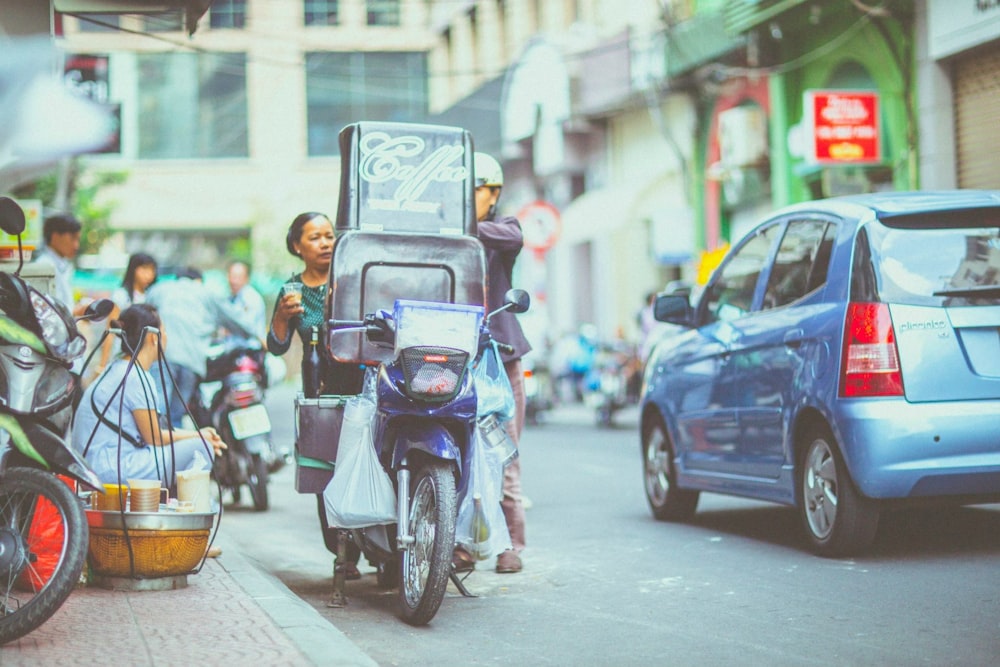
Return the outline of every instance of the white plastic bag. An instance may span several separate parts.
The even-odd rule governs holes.
[[[393,484],[378,460],[373,443],[370,425],[363,428],[360,437],[351,438],[347,443],[343,437],[339,444],[333,476],[323,493],[325,509],[329,526],[350,529],[396,522],[396,496]]]
[[[484,560],[511,548],[511,540],[501,504],[502,490],[503,462],[490,454],[482,439],[480,429],[476,427],[470,450],[470,477],[468,487],[460,505],[456,528],[456,542],[471,555],[479,560]],[[474,499],[477,495],[481,500],[481,510],[476,509]]]
[[[509,422],[514,418],[515,408],[515,401],[512,388],[495,341],[488,346],[474,364],[472,369],[477,395],[477,416],[481,418],[494,413],[501,422]]]

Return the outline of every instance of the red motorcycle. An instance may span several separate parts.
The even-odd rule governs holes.
[[[227,339],[213,347],[207,366],[206,379],[200,386],[201,404],[199,426],[214,426],[229,447],[215,459],[213,471],[220,486],[230,491],[234,503],[240,503],[242,486],[248,486],[254,510],[263,512],[269,508],[268,485],[269,475],[284,466],[285,458],[276,454],[271,441],[271,423],[264,401],[264,393],[267,382],[265,359],[266,352],[254,341]]]

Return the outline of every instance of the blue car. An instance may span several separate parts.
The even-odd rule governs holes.
[[[776,212],[731,249],[695,304],[684,295],[662,294],[656,298],[655,317],[685,328],[657,345],[644,370],[640,423],[646,496],[656,519],[678,521],[693,517],[701,491],[772,501],[796,507],[811,550],[828,557],[861,553],[873,543],[883,508],[914,502],[973,504],[1000,501],[1000,191],[895,192],[840,197],[795,205]]]

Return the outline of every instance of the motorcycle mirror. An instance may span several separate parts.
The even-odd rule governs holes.
[[[0,198],[0,228],[6,233],[13,236],[18,236],[24,231],[26,224],[26,220],[24,212],[20,205],[12,199],[4,196]]]
[[[114,309],[115,303],[109,299],[99,299],[89,304],[83,315],[80,319],[88,320],[97,322],[102,321],[108,317]]]
[[[505,305],[514,313],[524,313],[530,308],[530,295],[526,290],[520,289],[509,289],[505,295]]]

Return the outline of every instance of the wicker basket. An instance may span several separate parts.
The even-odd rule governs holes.
[[[90,527],[89,558],[93,574],[112,577],[168,577],[191,573],[202,560],[208,545],[213,514],[131,513],[125,513],[125,523],[128,527],[127,538],[120,513],[88,510]],[[130,544],[134,558],[134,572],[129,554]]]

